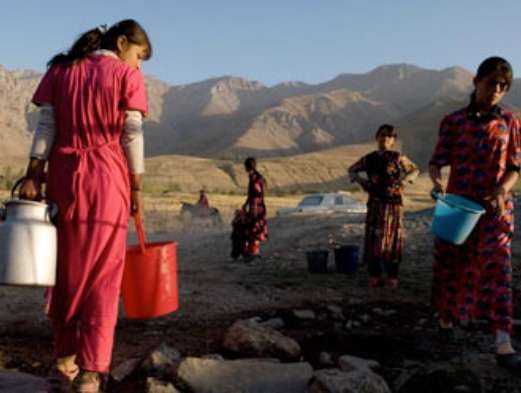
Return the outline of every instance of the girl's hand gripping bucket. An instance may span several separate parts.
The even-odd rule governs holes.
[[[178,289],[176,260],[177,242],[162,242],[145,244],[144,226],[139,214],[134,217],[137,235],[139,240],[139,245],[128,246],[122,283],[122,292],[125,317],[132,319],[145,319],[157,317],[175,311],[178,307]]]
[[[482,214],[485,213],[485,209],[477,203],[459,195],[449,194],[442,195],[438,193],[431,194],[436,200],[436,204],[432,224],[432,232],[438,237],[448,242],[458,245],[463,244],[474,228]]]

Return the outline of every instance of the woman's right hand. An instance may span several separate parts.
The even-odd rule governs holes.
[[[19,193],[20,198],[28,200],[38,201],[42,199],[41,190],[41,181],[30,177],[24,179],[21,185]]]
[[[135,216],[139,214],[142,216],[143,208],[143,201],[142,197],[141,190],[131,190],[131,216]]]
[[[361,186],[364,191],[369,192],[371,187],[371,183],[370,181],[366,179],[361,178],[357,180],[357,183]]]
[[[439,194],[444,195],[445,193],[445,189],[443,185],[439,182],[434,182],[433,185],[433,187],[430,194],[431,194],[431,196],[435,194]]]

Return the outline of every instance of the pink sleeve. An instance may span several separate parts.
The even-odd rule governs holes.
[[[48,70],[41,80],[33,96],[32,101],[35,105],[39,106],[43,104],[50,104],[54,106],[53,87],[55,76],[57,71],[57,67],[53,67]]]
[[[120,109],[125,110],[137,110],[146,115],[148,111],[147,96],[145,83],[143,75],[139,70],[133,70],[126,74],[126,78],[123,83],[122,95],[121,100]]]

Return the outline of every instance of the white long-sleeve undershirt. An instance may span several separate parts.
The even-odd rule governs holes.
[[[142,124],[143,122],[143,116],[140,111],[128,110],[125,113],[124,131],[121,140],[121,142],[127,158],[130,173],[135,174],[139,174],[144,173],[144,140]],[[43,104],[40,108],[40,115],[34,135],[29,157],[47,161],[54,141],[56,132],[55,123],[54,110],[52,106],[48,104]]]

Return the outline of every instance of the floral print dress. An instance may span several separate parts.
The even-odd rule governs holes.
[[[398,274],[398,266],[401,260],[404,233],[403,220],[402,180],[408,174],[417,170],[416,165],[404,155],[396,151],[385,150],[381,151],[375,151],[363,157],[352,165],[349,170],[350,173],[366,172],[368,177],[367,188],[368,196],[364,248],[364,261],[368,264],[369,276],[379,277],[384,271],[390,277],[396,278]]]
[[[435,238],[432,293],[432,303],[440,314],[440,318],[447,322],[483,318],[491,321],[493,330],[512,331],[512,280],[511,241],[513,233],[513,199],[511,194],[507,195],[505,214],[498,216],[488,197],[493,194],[507,171],[519,171],[521,164],[521,142],[518,119],[510,112],[499,107],[484,115],[480,113],[471,105],[445,117],[440,126],[438,141],[429,164],[437,167],[450,166],[450,171],[447,192],[464,196],[481,204],[486,210],[466,242],[459,246],[451,244],[440,239]]]

